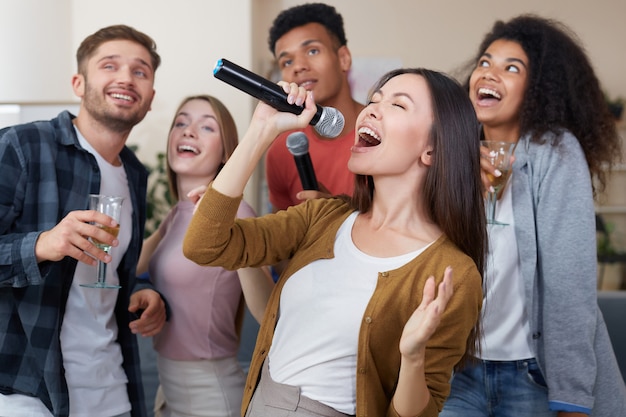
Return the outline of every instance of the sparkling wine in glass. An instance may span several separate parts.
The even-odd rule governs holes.
[[[123,197],[100,195],[93,194],[89,196],[89,208],[107,215],[114,219],[119,224],[115,227],[113,227],[97,224],[97,225],[108,233],[116,237],[118,236]],[[97,288],[106,288],[117,289],[121,286],[106,283],[106,270],[107,264],[99,260],[97,267],[97,281],[91,284],[79,284],[84,287]],[[109,254],[112,246],[92,238],[92,242],[100,249]]]
[[[511,173],[511,157],[515,149],[516,143],[497,141],[481,141],[481,145],[487,148],[489,151],[488,159],[493,166],[502,173],[498,178],[488,173],[487,175],[493,187],[493,192],[488,192],[487,205],[487,224],[506,226],[507,223],[500,222],[495,219],[495,212],[497,201],[497,195],[505,186]]]

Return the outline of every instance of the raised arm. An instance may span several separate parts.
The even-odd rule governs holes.
[[[252,226],[255,222],[242,221],[234,225],[236,215],[246,184],[260,159],[277,135],[283,131],[296,129],[305,127],[315,114],[316,107],[311,94],[293,84],[280,83],[288,94],[290,103],[300,104],[306,102],[306,106],[301,114],[283,113],[262,102],[258,104],[249,127],[231,156],[206,192],[196,204],[196,209],[183,241],[183,252],[187,258],[201,265],[215,265],[230,269],[238,269],[242,267],[268,265],[287,256],[283,254],[268,254],[265,245],[247,245],[240,229],[242,225]],[[247,255],[243,255],[244,251],[254,251],[254,262]],[[224,256],[228,247],[230,255]]]
[[[237,197],[241,196],[248,181],[262,157],[273,141],[281,132],[305,127],[314,116],[316,109],[312,94],[293,83],[289,84],[282,82],[280,84],[288,95],[288,103],[300,105],[306,103],[303,111],[299,116],[289,113],[283,113],[262,102],[258,104],[248,129],[230,158],[213,182],[212,187],[226,196]]]
[[[258,268],[243,268],[238,270],[238,274],[240,281],[246,304],[251,314],[259,324],[262,320],[269,297],[274,287],[274,283],[268,267],[260,267]]]

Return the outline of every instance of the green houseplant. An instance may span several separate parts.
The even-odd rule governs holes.
[[[160,151],[157,155],[157,162],[155,166],[146,166],[150,173],[148,182],[147,199],[147,206],[145,232],[145,238],[157,230],[160,224],[167,214],[175,202],[170,191],[166,168],[166,154]]]
[[[166,155],[163,151],[156,154],[157,159],[155,164],[151,165],[144,162],[144,165],[149,173],[148,182],[146,212],[146,219],[144,237],[148,237],[157,230],[159,226],[171,208],[175,203],[174,199],[170,191],[166,168]],[[135,153],[138,148],[137,144],[129,146]]]

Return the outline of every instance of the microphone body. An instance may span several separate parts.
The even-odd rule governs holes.
[[[290,153],[294,156],[294,160],[296,165],[303,189],[306,190],[314,190],[319,191],[318,185],[312,163],[308,150],[309,148],[307,136],[302,132],[294,132],[289,134],[286,141],[286,145]]]
[[[303,107],[287,103],[287,95],[280,86],[225,59],[219,59],[213,71],[215,77],[266,103],[278,110],[284,112],[289,112],[298,115],[303,111]],[[327,137],[337,137],[343,129],[344,125],[344,118],[341,112],[332,107],[324,107],[317,105],[317,111],[310,123],[320,135]]]

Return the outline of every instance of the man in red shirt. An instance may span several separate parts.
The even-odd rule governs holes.
[[[352,98],[348,77],[352,59],[344,32],[342,16],[331,6],[321,3],[309,3],[286,9],[277,16],[270,30],[269,46],[277,61],[282,80],[296,83],[313,92],[318,105],[337,108],[344,116],[345,122],[343,130],[337,138],[328,138],[320,135],[310,126],[304,130],[309,142],[309,152],[320,191],[303,191],[293,156],[286,147],[287,132],[278,137],[267,152],[265,163],[270,202],[275,212],[309,199],[327,195],[352,194],[354,175],[346,168],[355,137],[355,119],[364,106]]]

